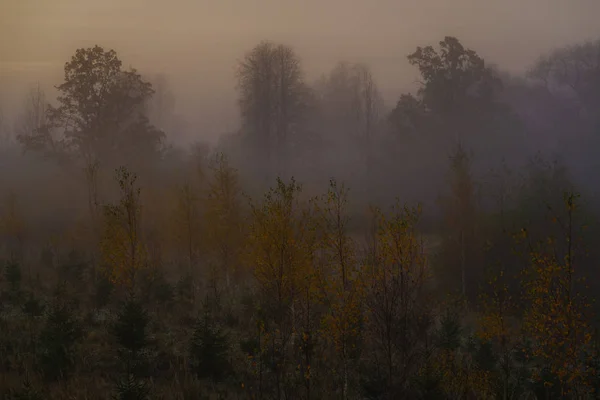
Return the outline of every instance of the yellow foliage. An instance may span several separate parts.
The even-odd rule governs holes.
[[[311,228],[305,212],[300,207],[297,200],[297,195],[301,189],[293,180],[288,186],[279,179],[277,188],[269,191],[261,205],[252,205],[252,221],[250,225],[248,239],[249,261],[253,268],[253,274],[262,290],[274,297],[274,301],[280,305],[285,303],[290,304],[298,295],[311,262],[311,253],[307,239]]]
[[[559,263],[554,257],[535,252],[531,253],[532,261],[530,280],[526,284],[526,295],[530,305],[526,311],[524,318],[524,324],[527,332],[534,340],[533,354],[546,361],[563,385],[570,386],[581,381],[586,375],[584,360],[584,351],[591,342],[591,329],[584,316],[585,309],[590,306],[582,301],[577,294],[572,292],[570,282],[572,273],[570,266]]]
[[[298,197],[301,189],[292,178],[288,186],[278,178],[276,188],[269,190],[261,204],[251,204],[251,220],[248,232],[248,263],[252,268],[253,275],[258,285],[261,307],[264,311],[265,329],[262,336],[270,338],[268,351],[276,355],[274,362],[277,382],[281,382],[286,374],[293,372],[288,368],[298,364],[298,360],[289,358],[296,346],[296,337],[299,331],[299,349],[303,355],[300,364],[308,392],[310,391],[312,345],[315,332],[313,325],[314,304],[317,300],[319,273],[314,267],[315,263],[316,229],[313,216],[314,210],[299,202]]]
[[[388,389],[407,383],[398,381],[398,379],[405,379],[416,366],[406,360],[413,359],[421,350],[417,347],[421,340],[419,328],[422,316],[427,314],[431,306],[428,302],[425,291],[428,275],[423,243],[416,230],[416,226],[420,213],[420,208],[401,207],[397,204],[390,215],[385,215],[377,209],[377,225],[376,244],[377,250],[368,276],[369,292],[367,299],[368,311],[366,315],[369,329],[376,351],[383,361],[386,374]]]
[[[484,341],[500,344],[503,349],[506,349],[516,337],[517,332],[513,328],[509,320],[510,315],[513,310],[513,303],[506,284],[503,280],[504,276],[503,270],[501,270],[498,276],[493,276],[488,282],[488,290],[484,291],[481,296],[481,301],[483,309],[479,316],[478,333],[478,337]]]
[[[575,207],[573,195],[566,198],[568,217],[568,222],[565,226],[567,252],[563,260],[557,256],[556,241],[550,238],[538,248],[530,247],[530,268],[526,271],[525,296],[529,304],[524,315],[524,328],[533,341],[533,355],[539,358],[549,365],[551,372],[559,378],[564,395],[574,387],[584,385],[587,375],[586,364],[586,350],[590,347],[592,338],[591,328],[585,315],[591,305],[573,288],[576,281],[573,260],[572,213]]]
[[[210,165],[212,175],[208,183],[208,192],[204,202],[205,208],[205,233],[204,237],[211,261],[213,265],[213,274],[217,274],[212,279],[225,278],[228,287],[231,275],[238,273],[240,253],[243,243],[244,225],[240,197],[241,191],[238,178],[237,171],[229,165],[227,158],[222,154],[218,154]]]
[[[119,168],[117,172],[117,178],[121,191],[121,195],[119,203],[115,205],[105,205],[104,210],[104,232],[101,243],[101,249],[109,277],[113,282],[132,289],[135,283],[136,272],[145,266],[147,261],[146,250],[142,242],[141,227],[141,205],[139,200],[140,190],[135,185],[136,177],[123,168]]]
[[[323,318],[323,328],[326,339],[332,343],[342,369],[341,374],[343,378],[342,398],[345,398],[348,384],[349,362],[360,338],[360,324],[362,317],[362,308],[364,297],[364,281],[360,276],[360,271],[355,252],[356,244],[349,234],[348,229],[349,220],[346,214],[347,198],[348,192],[344,185],[338,186],[336,182],[332,180],[320,214],[320,221],[323,225],[320,246],[323,250],[325,266],[322,279],[322,293],[329,310]]]
[[[387,216],[377,209],[378,221],[377,240],[379,251],[372,277],[374,282],[379,285],[384,285],[398,281],[403,286],[398,289],[404,293],[418,291],[429,276],[429,272],[426,270],[427,262],[422,240],[416,230],[415,226],[420,216],[421,211],[420,207],[414,208],[403,207],[396,203],[392,214]]]
[[[436,356],[434,363],[434,368],[440,373],[442,386],[448,397],[449,398],[465,398],[465,394],[469,398],[488,399],[495,398],[495,390],[490,372],[476,368],[472,361],[468,356],[462,355],[450,350],[442,350]]]

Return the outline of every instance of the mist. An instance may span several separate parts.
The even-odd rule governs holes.
[[[600,180],[600,3],[596,0],[410,1],[159,0],[0,0],[0,361],[0,393],[36,399],[31,393],[49,393],[50,398],[190,398],[307,399],[443,399],[592,398],[600,390],[599,305],[594,300],[600,288]]]
[[[484,6],[475,0],[410,2],[386,0],[369,3],[360,1],[284,2],[261,0],[246,2],[173,1],[166,4],[161,1],[90,1],[62,0],[50,3],[40,0],[6,1],[2,5],[0,35],[4,38],[0,44],[0,106],[9,117],[16,113],[27,87],[39,82],[48,93],[61,78],[63,65],[76,48],[98,45],[116,50],[126,66],[130,64],[148,76],[162,73],[169,77],[177,102],[177,110],[190,126],[186,133],[173,138],[188,142],[198,137],[214,141],[219,135],[236,129],[235,82],[233,78],[236,62],[260,40],[270,40],[291,46],[300,54],[308,80],[314,79],[332,68],[338,61],[363,62],[370,66],[385,99],[392,105],[401,93],[415,88],[416,73],[404,60],[417,46],[436,42],[445,35],[457,36],[466,46],[476,49],[489,63],[497,63],[509,72],[522,72],[542,54],[554,48],[595,38],[600,32],[594,17],[600,8],[593,0],[562,1],[496,2]]]

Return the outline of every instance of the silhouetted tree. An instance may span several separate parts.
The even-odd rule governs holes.
[[[280,176],[285,173],[287,157],[295,136],[299,134],[299,128],[305,114],[307,88],[304,82],[299,58],[289,46],[268,42],[260,42],[239,64],[237,73],[240,107],[244,132],[255,150],[256,160],[264,159],[263,174],[268,182],[273,171]]]
[[[190,356],[193,369],[198,376],[203,379],[210,379],[215,383],[226,379],[228,374],[232,373],[232,367],[228,359],[228,350],[229,346],[227,338],[220,328],[213,320],[209,314],[205,313],[203,317],[198,320],[190,344]]]
[[[600,144],[600,89],[600,39],[595,41],[558,48],[541,57],[529,71],[528,77],[542,89],[542,94],[537,102],[546,106],[539,111],[543,112],[539,119],[542,123],[546,123],[544,136],[555,140],[555,148],[570,165],[580,178],[582,182],[587,183],[596,179],[593,172],[600,167],[596,150]]]
[[[345,62],[340,62],[334,68],[320,83],[318,89],[320,93],[319,99],[324,119],[324,135],[331,138],[333,147],[343,146],[343,149],[356,151],[360,160],[359,164],[362,168],[363,186],[368,189],[373,181],[373,173],[375,137],[380,127],[380,118],[383,111],[383,101],[369,67],[364,64],[352,64]],[[349,148],[344,145],[348,140],[353,145]]]
[[[423,101],[410,94],[402,94],[395,107],[389,115],[389,121],[392,127],[394,134],[399,136],[402,138],[410,138],[417,136],[425,130],[424,122],[426,121],[427,116],[427,110],[424,105]]]
[[[462,135],[472,134],[473,127],[471,123],[490,113],[490,106],[494,99],[494,93],[499,87],[501,83],[494,74],[491,68],[487,67],[484,60],[474,51],[464,47],[457,38],[449,36],[439,43],[439,50],[435,50],[432,46],[418,47],[415,52],[408,56],[409,63],[418,67],[422,80],[422,86],[419,91],[422,101],[429,110],[441,119],[445,129],[458,138]]]
[[[540,57],[529,71],[528,76],[533,79],[542,82],[547,90],[554,94],[566,93],[577,98],[579,106],[595,113],[600,101],[599,91],[600,87],[600,39],[592,42],[568,46],[556,49]]]
[[[64,299],[58,298],[49,311],[43,328],[39,338],[39,357],[40,365],[45,376],[50,379],[54,380],[59,379],[64,379],[74,366],[75,344],[83,335],[82,329],[79,322],[75,316],[71,305],[64,301]]]
[[[102,47],[96,45],[92,48],[80,48],[64,67],[64,82],[58,86],[58,107],[48,106],[47,124],[33,132],[19,135],[19,139],[26,149],[48,151],[53,155],[79,159],[83,159],[86,166],[98,162],[105,162],[119,158],[130,162],[137,158],[156,152],[164,134],[151,126],[144,114],[144,103],[154,94],[150,84],[144,81],[135,69],[123,70],[121,61],[114,50],[105,51]]]
[[[24,103],[24,107],[22,113],[18,119],[16,124],[15,131],[19,140],[26,140],[27,137],[39,134],[39,131],[47,124],[47,116],[48,104],[46,100],[45,93],[39,83],[35,87],[30,90]]]

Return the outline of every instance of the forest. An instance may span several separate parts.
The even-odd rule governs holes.
[[[212,145],[200,141],[187,147],[172,145],[178,127],[172,116],[173,95],[165,78],[153,80],[134,68],[125,68],[116,51],[99,46],[77,49],[65,63],[63,81],[54,82],[58,97],[49,99],[39,85],[31,89],[14,124],[0,123],[0,396],[4,399],[344,399],[599,399],[600,393],[600,336],[595,295],[600,287],[600,186],[597,175],[600,170],[600,41],[578,43],[542,54],[523,76],[506,73],[452,36],[414,50],[403,59],[419,73],[419,90],[401,95],[393,106],[386,103],[368,65],[340,62],[314,82],[306,77],[300,55],[290,46],[264,40],[241,56],[234,75],[241,126]]]

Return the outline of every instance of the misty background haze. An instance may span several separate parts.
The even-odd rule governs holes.
[[[593,302],[600,290],[600,24],[600,0],[414,0],[302,0],[172,0],[0,0],[0,396],[28,391],[44,388],[52,398],[132,398],[180,398],[316,399],[596,399],[600,388],[600,303]]]
[[[593,0],[532,0],[526,1],[432,0],[418,1],[380,0],[376,1],[310,0],[300,2],[268,0],[238,1],[205,1],[111,0],[101,1],[79,0],[1,0],[0,6],[0,106],[9,122],[18,113],[28,89],[39,81],[51,101],[56,93],[52,89],[62,78],[64,64],[77,48],[97,45],[116,50],[125,67],[132,65],[148,78],[160,73],[166,75],[176,100],[176,111],[185,123],[185,129],[169,134],[169,140],[181,144],[200,139],[214,142],[218,135],[236,130],[239,125],[234,76],[236,63],[260,40],[269,40],[290,45],[300,57],[309,83],[333,68],[338,61],[363,62],[369,65],[388,108],[392,107],[401,93],[414,90],[418,72],[406,62],[406,56],[419,46],[435,43],[446,34],[458,37],[465,46],[474,49],[490,64],[499,64],[503,70],[521,74],[541,55],[554,48],[594,39],[600,35],[597,16],[600,11],[600,2]]]

